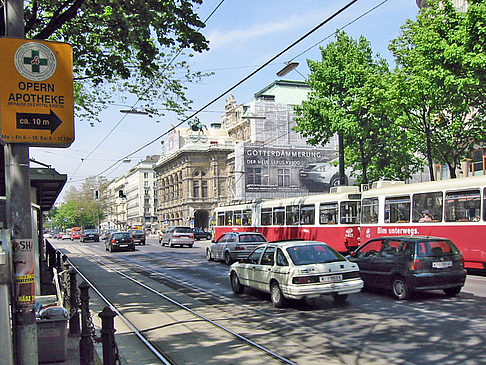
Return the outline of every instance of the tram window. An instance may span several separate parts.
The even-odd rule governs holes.
[[[283,207],[276,207],[278,208],[273,208],[273,224],[276,225],[284,225],[285,223],[285,208]]]
[[[359,223],[359,218],[360,202],[356,201],[344,201],[340,203],[340,222],[344,224],[355,224]]]
[[[266,225],[271,225],[272,223],[272,209],[270,208],[263,208],[261,212],[261,224],[265,226]]]
[[[319,209],[319,223],[322,224],[335,224],[337,223],[338,213],[338,207],[337,203],[321,203]]]
[[[315,223],[315,209],[314,205],[306,205],[300,207],[301,220],[301,224],[310,225],[314,225]]]
[[[393,197],[385,198],[385,223],[406,223],[410,222],[410,196],[405,196],[403,197]]]
[[[448,222],[458,222],[479,221],[480,217],[480,194],[479,190],[467,190],[469,191],[451,192],[447,192],[445,199],[445,220]]]
[[[226,225],[224,224],[225,220],[224,217],[225,219],[225,213],[223,212],[218,212],[217,215],[217,222],[218,226],[222,226]]]
[[[299,223],[299,206],[296,205],[286,206],[286,225],[298,225]]]
[[[428,193],[418,193],[413,195],[412,200],[412,221],[415,222],[423,221],[423,212],[428,211],[430,215],[431,220],[427,220],[426,222],[438,222],[442,221],[443,211],[443,196],[442,192],[432,192]]]
[[[378,215],[379,211],[378,198],[365,198],[362,200],[361,211],[361,223],[367,224],[372,223],[378,223]]]
[[[251,220],[252,214],[251,210],[244,210],[242,213],[242,225],[245,226],[251,226],[252,218]]]
[[[236,226],[241,226],[241,220],[242,212],[240,211],[234,211],[234,221]]]
[[[227,226],[232,226],[233,224],[233,211],[226,211],[225,214],[225,218],[224,225]]]

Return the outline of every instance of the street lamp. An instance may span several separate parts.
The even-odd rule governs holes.
[[[129,114],[144,115],[148,115],[149,113],[147,111],[134,109],[135,108],[131,108],[131,109],[124,110],[120,110],[121,113]]]
[[[298,67],[299,63],[297,62],[286,62],[286,66],[279,71],[277,72],[277,76],[282,77],[286,75]]]

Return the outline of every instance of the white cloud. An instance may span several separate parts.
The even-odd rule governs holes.
[[[308,15],[292,16],[281,22],[274,22],[250,25],[248,28],[240,29],[235,29],[228,31],[217,29],[209,33],[207,37],[210,41],[210,46],[212,50],[230,44],[243,43],[252,40],[295,29],[304,27],[314,23],[314,20],[317,24],[318,19],[323,19],[322,16],[318,16],[314,15]]]

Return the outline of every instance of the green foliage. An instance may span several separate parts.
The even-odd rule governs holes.
[[[108,203],[107,189],[108,183],[105,178],[96,178],[92,177],[85,180],[79,188],[75,187],[71,187],[66,193],[65,202],[50,216],[52,225],[62,228],[67,228],[75,226],[86,227],[97,227],[104,217],[103,212]],[[99,198],[95,200],[95,191],[99,191]]]
[[[346,164],[353,167],[359,182],[365,183],[382,178],[394,178],[405,179],[420,166],[420,162],[413,154],[411,137],[393,123],[393,112],[390,108],[388,83],[389,71],[386,62],[381,58],[374,59],[369,42],[362,36],[357,42],[342,32],[337,32],[336,41],[321,49],[322,61],[308,61],[311,72],[308,83],[311,88],[308,99],[296,108],[297,114],[295,130],[307,137],[310,144],[326,144],[337,134],[341,134],[344,139]]]
[[[163,114],[159,109],[154,108],[155,103],[179,112],[187,108],[191,102],[184,97],[185,83],[198,80],[202,75],[190,72],[185,62],[171,62],[175,55],[185,49],[201,52],[208,49],[208,42],[198,30],[205,26],[194,12],[194,5],[201,4],[202,0],[135,0],[131,1],[111,0],[25,0],[25,33],[27,38],[54,40],[70,43],[73,48],[73,54],[75,86],[75,98],[78,117],[97,120],[96,116],[114,96],[131,94],[141,99],[137,107],[147,109],[153,114]]]
[[[452,177],[456,177],[461,161],[469,157],[472,150],[486,141],[485,109],[484,105],[485,85],[484,65],[486,64],[485,47],[485,29],[486,11],[484,1],[473,2],[467,12],[458,11],[449,1],[429,1],[429,7],[422,10],[415,21],[408,21],[402,28],[402,35],[391,42],[390,48],[396,58],[398,67],[395,73],[395,104],[397,109],[401,111],[400,125],[420,139],[419,150],[428,160],[431,179],[433,179],[433,162],[448,165]]]

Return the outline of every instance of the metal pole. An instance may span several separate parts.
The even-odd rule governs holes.
[[[35,317],[34,251],[33,244],[29,167],[29,146],[20,144],[6,144],[5,149],[5,164],[8,228],[10,229],[13,263],[13,282],[14,286],[13,295],[14,341],[15,346],[16,362],[23,365],[38,364],[37,331]],[[24,37],[24,0],[6,0],[6,36]]]

